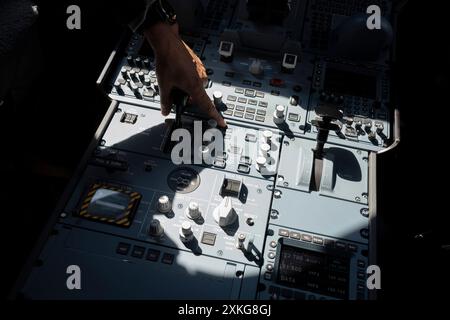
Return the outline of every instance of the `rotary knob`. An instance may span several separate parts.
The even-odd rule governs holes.
[[[222,102],[223,95],[221,91],[214,91],[213,96],[214,104],[217,106],[221,104]]]
[[[273,135],[272,131],[268,130],[264,130],[266,131],[263,131],[263,138],[265,143],[270,145],[271,144],[271,140],[273,136]]]
[[[164,233],[164,229],[161,224],[159,220],[155,219],[153,219],[150,223],[148,233],[150,236],[157,237],[161,237]]]
[[[258,59],[254,59],[250,65],[249,68],[249,72],[253,75],[257,76],[262,74],[264,70],[263,67],[261,60]]]
[[[267,163],[267,158],[262,156],[261,156],[256,159],[256,163],[255,165],[258,172],[260,172],[266,167]]]
[[[237,214],[234,209],[232,203],[232,198],[230,197],[225,197],[219,205],[219,206],[215,208],[213,212],[213,216],[216,222],[222,227],[226,227],[233,224],[236,220],[237,218]]]
[[[275,124],[282,124],[285,120],[285,106],[281,105],[277,105],[275,111],[273,115],[273,120]]]
[[[169,197],[164,195],[165,196],[161,196],[158,200],[158,204],[157,206],[158,211],[165,214],[165,213],[169,213],[172,209],[172,205],[170,200]]]
[[[194,236],[192,229],[191,223],[186,221],[184,222],[183,222],[179,232],[180,238],[182,242],[188,242],[192,240],[193,240]]]
[[[185,212],[186,216],[191,219],[194,220],[195,220],[201,217],[201,213],[199,208],[199,204],[197,202],[191,201],[188,206],[188,207]]]
[[[271,146],[270,145],[266,143],[261,143],[259,147],[260,153],[261,156],[266,158],[268,157],[268,153],[271,149]]]

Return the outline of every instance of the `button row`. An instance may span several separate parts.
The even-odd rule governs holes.
[[[293,232],[285,229],[279,229],[278,234],[280,236],[297,240],[301,240],[307,242],[313,243],[319,245],[323,245],[327,247],[334,248],[342,250],[348,250],[352,252],[358,252],[358,247],[353,244],[349,244],[342,242],[310,235],[305,233],[301,234],[297,232]],[[272,241],[270,244],[274,249],[276,246],[276,242]]]
[[[143,258],[145,254],[146,248],[141,246],[133,246],[131,253],[131,257],[141,259]],[[161,254],[160,250],[151,249],[147,250],[146,260],[154,262],[157,262]],[[122,255],[128,255],[131,248],[131,244],[122,242],[117,245],[116,253]],[[167,253],[163,253],[161,260],[162,263],[171,265],[174,261],[175,257],[173,254]]]

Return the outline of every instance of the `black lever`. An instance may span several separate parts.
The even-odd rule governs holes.
[[[175,120],[175,128],[180,128],[181,126],[181,116],[188,101],[188,96],[185,92],[178,88],[173,88],[171,93],[173,101],[173,107],[175,110],[176,115]]]

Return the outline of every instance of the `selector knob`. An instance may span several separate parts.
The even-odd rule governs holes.
[[[123,78],[123,79],[127,79],[128,75],[128,71],[127,68],[123,67],[121,69],[121,74]]]
[[[214,103],[216,106],[221,104],[222,102],[223,95],[221,91],[214,91],[213,96]]]
[[[273,116],[273,120],[275,124],[282,124],[285,120],[285,106],[281,105],[277,105]]]
[[[201,217],[201,213],[199,209],[199,205],[197,202],[191,201],[188,206],[188,207],[185,212],[186,216],[191,219],[194,220],[195,220]]]
[[[234,209],[232,203],[232,198],[230,197],[225,197],[219,205],[219,206],[215,208],[213,212],[213,216],[216,222],[222,227],[226,227],[233,224],[236,220],[237,218],[237,214]]]
[[[262,156],[261,156],[256,159],[256,163],[255,165],[258,172],[261,172],[266,166],[267,162],[267,158]]]
[[[160,237],[163,235],[164,231],[164,230],[159,220],[155,219],[153,219],[150,223],[148,232],[150,236],[156,237]]]
[[[264,142],[270,145],[271,144],[271,140],[273,136],[273,135],[272,131],[268,130],[266,130],[263,132],[263,136]]]
[[[172,209],[172,205],[170,200],[169,197],[164,195],[165,196],[161,196],[158,200],[158,211],[162,213],[169,213]]]
[[[271,149],[271,146],[268,144],[266,143],[262,143],[264,144],[260,144],[259,149],[260,147],[260,152],[261,156],[266,158],[268,157],[268,153]]]
[[[192,240],[193,240],[194,236],[192,229],[191,223],[187,221],[183,222],[179,232],[180,238],[183,242],[188,242]]]
[[[261,75],[263,72],[264,71],[261,60],[257,59],[254,59],[250,65],[249,68],[249,72],[253,75]]]

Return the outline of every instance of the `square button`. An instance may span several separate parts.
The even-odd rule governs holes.
[[[214,246],[216,238],[216,234],[208,232],[204,232],[202,236],[202,240],[201,241],[202,243],[207,245]]]
[[[260,107],[267,108],[268,104],[268,103],[264,101],[260,101],[259,104]]]
[[[239,172],[247,174],[250,172],[250,167],[248,165],[240,164],[239,164],[237,169],[238,171]]]
[[[227,110],[234,110],[235,106],[234,104],[228,103],[225,105],[227,106]]]
[[[239,111],[235,111],[234,114],[234,116],[239,118],[243,118],[244,114],[243,112]]]
[[[258,100],[250,99],[249,98],[248,103],[249,105],[256,106],[258,102],[256,101]]]
[[[233,115],[233,111],[231,110],[227,110],[223,112],[224,115],[228,115],[229,116]]]
[[[290,237],[293,239],[300,240],[300,233],[296,232],[290,232]]]
[[[245,96],[249,97],[253,97],[251,98],[255,97],[256,93],[256,91],[252,89],[246,89],[245,92]]]
[[[145,252],[145,248],[140,246],[134,246],[131,255],[132,257],[139,258],[139,259],[143,258]]]
[[[256,116],[256,121],[261,122],[265,122],[265,117],[261,116]]]
[[[247,102],[247,98],[246,98],[241,97],[237,99],[238,103],[241,103],[246,104]]]
[[[152,249],[149,249],[147,253],[146,259],[149,261],[151,261],[156,262],[158,259],[160,255],[160,251]]]
[[[279,229],[278,235],[279,234],[281,236],[285,237],[289,237],[289,231],[284,229]]]
[[[293,113],[289,113],[288,118],[288,120],[296,122],[299,122],[300,120],[300,116],[297,114]]]
[[[250,120],[254,120],[254,117],[256,117],[252,114],[246,113],[245,115],[245,119]]]
[[[235,102],[237,99],[237,97],[235,96],[230,96],[230,94],[227,98],[228,102],[229,101]]]
[[[258,111],[257,109],[257,115],[265,116],[266,115],[266,111],[264,110],[259,109]]]
[[[244,93],[244,89],[242,88],[235,88],[235,93],[239,94],[243,94]]]
[[[131,246],[130,244],[121,242],[121,243],[118,244],[116,251],[116,253],[123,255],[127,255],[129,252]]]
[[[302,234],[301,237],[302,240],[306,242],[312,242],[312,236],[307,234]]]
[[[241,105],[237,105],[235,109],[237,110],[235,111],[244,111],[245,109],[245,107]]]
[[[255,108],[247,107],[246,112],[249,113],[253,114],[257,111],[256,110]]]
[[[165,264],[169,264],[169,265],[173,264],[175,256],[173,254],[165,253],[164,253],[162,257],[162,258],[161,262]]]
[[[256,97],[260,98],[264,98],[264,93],[259,91],[257,92],[256,93]]]

